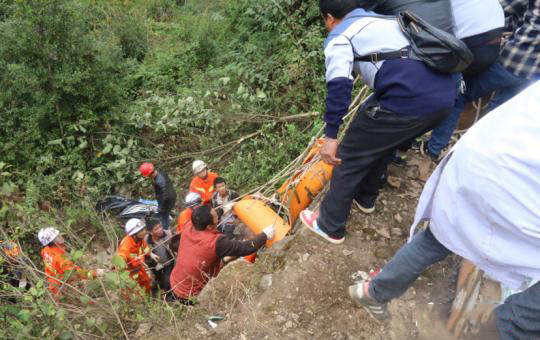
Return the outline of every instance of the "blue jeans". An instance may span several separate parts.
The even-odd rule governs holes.
[[[402,246],[382,270],[371,282],[369,288],[369,295],[378,302],[385,303],[392,299],[400,296],[411,286],[421,273],[433,264],[446,258],[451,252],[436,239],[428,228],[414,236],[412,241]],[[501,340],[525,340],[540,339],[540,282],[522,292],[511,296],[501,305],[495,309],[495,322]]]
[[[516,76],[499,63],[497,61],[487,69],[479,74],[472,76],[464,77],[466,89],[464,94],[460,93],[457,95],[454,108],[450,116],[432,131],[432,134],[427,146],[428,152],[434,156],[438,156],[441,152],[448,144],[457,124],[467,102],[471,102],[487,95],[496,90],[496,95],[490,102],[487,107],[488,112],[497,107],[511,98],[533,82],[527,79]]]
[[[401,247],[398,251],[384,267],[382,271],[371,281],[369,288],[369,295],[377,301],[381,303],[389,302],[392,299],[401,296],[427,268],[433,264],[446,258],[451,252],[439,242],[438,242],[429,229],[425,229],[414,236],[412,240]]]
[[[496,324],[498,332],[502,340],[540,339],[540,281],[534,285],[521,293],[515,294],[508,297],[504,303],[495,309]]]

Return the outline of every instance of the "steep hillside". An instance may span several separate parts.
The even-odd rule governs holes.
[[[185,339],[199,336],[214,339],[324,339],[344,340],[348,339],[385,340],[424,339],[451,340],[450,335],[444,335],[447,318],[454,294],[454,280],[457,260],[452,257],[428,270],[403,297],[391,303],[392,321],[386,324],[378,324],[349,301],[346,289],[363,275],[360,271],[367,272],[383,265],[407,239],[416,204],[423,182],[431,170],[429,161],[415,156],[408,169],[392,168],[391,172],[399,181],[399,188],[385,187],[376,205],[376,213],[367,216],[354,208],[347,226],[348,230],[345,243],[341,245],[331,245],[298,225],[293,235],[271,248],[264,251],[254,265],[239,260],[225,268],[218,278],[212,280],[201,297],[199,306],[187,309],[186,319],[178,327],[157,331],[166,339]],[[214,315],[224,316],[225,320],[217,322],[217,328],[209,327],[208,317]]]

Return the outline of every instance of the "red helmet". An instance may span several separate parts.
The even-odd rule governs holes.
[[[142,176],[146,177],[153,173],[154,171],[154,165],[151,163],[147,162],[140,164],[139,170]]]

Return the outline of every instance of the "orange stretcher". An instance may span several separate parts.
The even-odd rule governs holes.
[[[279,188],[277,192],[282,203],[289,208],[289,219],[290,225],[294,225],[301,211],[308,207],[313,200],[331,178],[333,170],[333,166],[327,164],[320,160],[311,165],[307,170],[299,170]],[[302,164],[308,164],[312,161],[314,156],[318,153],[325,139],[319,138],[316,142],[305,158]],[[290,183],[297,183],[295,186]]]
[[[270,247],[274,243],[283,239],[291,229],[291,226],[285,222],[282,218],[263,201],[255,199],[249,196],[248,196],[234,204],[233,210],[237,217],[255,234],[261,233],[263,229],[270,226],[274,226],[275,230],[275,235],[273,240],[268,240],[266,243],[266,247]]]

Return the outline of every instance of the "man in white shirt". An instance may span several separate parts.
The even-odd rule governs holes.
[[[430,226],[412,237],[409,243],[403,246],[372,281],[364,281],[349,287],[350,297],[378,321],[388,318],[386,304],[406,291],[424,270],[453,252],[467,259],[485,271],[487,275],[511,288],[525,290],[508,298],[505,303],[495,309],[497,331],[502,340],[540,339],[540,282],[526,289],[529,284],[540,278],[540,155],[540,82],[537,82],[487,116],[468,131],[430,177],[419,200],[413,230],[421,220],[430,220]]]
[[[214,181],[214,187],[216,191],[214,193],[211,200],[212,206],[217,209],[221,209],[222,213],[217,229],[231,239],[234,239],[234,233],[236,221],[236,218],[233,213],[232,208],[233,204],[239,197],[238,193],[229,189],[224,178],[218,176]]]

